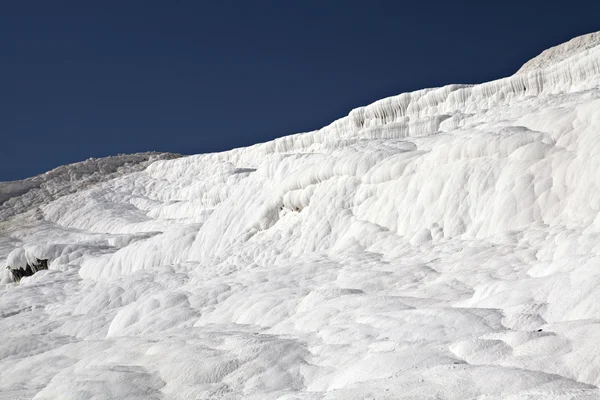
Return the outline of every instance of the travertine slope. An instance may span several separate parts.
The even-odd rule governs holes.
[[[9,270],[1,269],[0,303],[0,399],[119,398],[405,399],[600,399],[600,353],[596,340],[600,331],[600,174],[600,35],[594,32],[542,53],[510,77],[478,85],[453,85],[398,95],[355,110],[322,129],[222,153],[183,157],[136,155],[94,161],[93,172],[81,172],[86,163],[61,167],[60,173],[0,185],[0,266],[15,268],[46,258],[50,268],[14,284]]]

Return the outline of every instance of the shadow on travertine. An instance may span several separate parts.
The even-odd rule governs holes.
[[[24,277],[32,276],[34,274],[39,271],[46,270],[48,269],[48,259],[37,259],[34,263],[30,264],[26,264],[25,268],[14,268],[14,269],[9,266],[6,267],[12,274],[14,281],[18,282]]]

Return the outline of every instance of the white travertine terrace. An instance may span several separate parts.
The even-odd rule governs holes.
[[[548,50],[524,65],[516,75],[479,85],[452,85],[393,96],[357,109],[324,128],[226,152],[176,158],[168,154],[122,156],[73,164],[27,180],[0,184],[0,399],[102,398],[343,399],[384,398],[437,399],[600,399],[600,354],[596,340],[600,331],[600,174],[600,33],[592,33]],[[50,268],[13,284],[10,270],[48,258]]]
[[[517,73],[517,74],[524,73],[537,69],[541,69],[557,63],[584,51],[591,49],[600,45],[600,32],[594,32],[592,33],[576,37],[567,42],[545,50],[539,55],[530,60],[521,67]]]

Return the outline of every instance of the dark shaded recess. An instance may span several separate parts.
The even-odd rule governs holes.
[[[23,277],[27,277],[32,275],[39,271],[48,269],[48,259],[36,259],[36,262],[31,264],[26,264],[26,268],[16,268],[14,269],[9,266],[7,268],[12,274],[15,282],[19,282]]]

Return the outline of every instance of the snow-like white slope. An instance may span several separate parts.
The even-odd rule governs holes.
[[[595,32],[574,38],[567,42],[553,47],[546,50],[523,65],[516,74],[528,72],[532,70],[544,68],[569,58],[579,53],[600,45],[600,32]]]
[[[9,217],[29,211],[41,205],[52,201],[59,197],[82,190],[95,184],[109,180],[128,173],[142,170],[155,161],[160,160],[177,158],[175,154],[150,152],[128,155],[122,155],[96,159],[91,158],[81,162],[56,168],[46,173],[20,181],[0,182],[0,221],[6,221]]]
[[[592,34],[572,51],[550,52],[512,77],[474,86],[454,85],[399,95],[356,110],[323,129],[227,152],[150,162],[147,168],[120,169],[88,183],[42,193],[26,181],[1,185],[0,266],[21,267],[38,259],[49,259],[51,268],[12,284],[10,272],[2,268],[0,304],[0,398],[259,399],[506,399],[600,399],[600,354],[596,339],[600,331],[600,178],[600,46],[592,45],[599,34]],[[80,173],[81,165],[63,166],[66,176]],[[48,177],[44,187],[59,187],[58,178]]]

